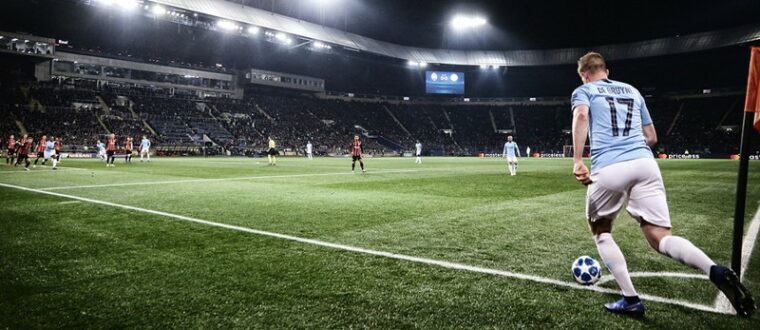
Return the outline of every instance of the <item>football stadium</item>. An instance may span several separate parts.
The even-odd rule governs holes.
[[[590,0],[554,2],[499,0],[2,0],[0,8],[0,329],[112,328],[159,329],[760,329],[756,302],[760,293],[760,57],[760,4],[757,0],[624,2]]]

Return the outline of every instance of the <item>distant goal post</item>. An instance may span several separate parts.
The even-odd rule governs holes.
[[[564,145],[563,148],[563,153],[564,157],[573,157],[574,153],[574,150],[573,145]],[[590,145],[585,145],[584,148],[583,155],[587,157],[590,153]]]

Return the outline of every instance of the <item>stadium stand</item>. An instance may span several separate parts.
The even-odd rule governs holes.
[[[31,134],[46,134],[64,137],[67,147],[76,150],[87,146],[91,147],[109,131],[121,136],[149,136],[165,149],[197,151],[209,141],[220,152],[235,154],[255,154],[264,151],[267,136],[275,137],[282,151],[301,153],[308,140],[314,143],[316,154],[346,154],[349,138],[356,133],[364,136],[367,152],[375,154],[397,153],[411,150],[416,140],[422,141],[426,154],[453,155],[471,155],[481,153],[500,153],[506,133],[514,134],[522,150],[528,147],[537,152],[562,154],[563,146],[571,144],[569,132],[571,115],[567,105],[525,104],[500,105],[430,104],[357,100],[324,99],[311,94],[277,91],[247,91],[243,99],[212,98],[189,100],[183,97],[175,98],[158,89],[97,86],[80,81],[75,84],[51,82],[39,83],[17,83],[11,88],[4,88],[0,100],[3,109],[1,130],[4,137],[12,133],[21,133],[16,120]],[[743,96],[734,94],[726,96],[679,97],[670,95],[650,98],[648,103],[661,140],[655,150],[665,153],[698,153],[704,155],[725,155],[736,153],[741,114],[738,107]]]

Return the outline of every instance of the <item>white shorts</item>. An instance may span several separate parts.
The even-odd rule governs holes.
[[[512,156],[507,156],[507,162],[512,163],[516,163],[518,161],[517,158],[518,157]]]
[[[588,219],[592,222],[602,218],[614,219],[627,201],[626,209],[631,216],[639,222],[643,221],[660,227],[671,228],[671,224],[664,185],[658,165],[654,159],[645,158],[617,163],[606,167],[591,175],[593,183],[588,186],[587,194],[586,213]]]
[[[44,153],[44,159],[48,159],[54,156],[55,154],[55,152],[54,151],[50,152],[46,151]]]
[[[149,148],[143,148],[142,150],[141,148],[140,154],[149,154]]]

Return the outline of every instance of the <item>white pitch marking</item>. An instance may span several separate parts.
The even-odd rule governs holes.
[[[102,205],[166,217],[178,220],[243,232],[334,249],[411,262],[437,266],[444,268],[494,275],[581,290],[585,290],[609,294],[620,294],[621,291],[594,286],[584,286],[576,283],[557,280],[540,276],[486,268],[464,264],[387,252],[299,237],[216,222],[154,210],[147,209],[88,198],[13,185],[0,183],[2,187],[37,193]],[[650,295],[642,294],[639,296],[645,300],[680,306],[696,310],[717,313],[725,313],[710,306],[679,300]]]
[[[28,171],[22,170],[0,171],[0,174],[10,174],[33,173],[53,173],[63,171],[84,171],[87,169],[68,167],[58,167],[58,170],[54,170],[46,168],[36,169],[35,169]]]
[[[48,191],[55,190],[80,189],[87,188],[118,187],[127,186],[154,185],[188,183],[211,182],[238,181],[264,179],[285,178],[313,177],[322,176],[355,175],[350,172],[334,172],[332,173],[298,174],[290,175],[255,176],[224,178],[200,179],[174,180],[160,181],[133,182],[95,185],[60,186],[54,187],[38,188],[42,190]],[[381,173],[379,174],[392,173],[401,173],[418,172],[419,170],[381,170],[368,172],[368,174]]]
[[[633,278],[640,277],[669,277],[673,278],[694,279],[709,280],[709,277],[703,274],[680,273],[674,272],[632,272],[628,275]],[[614,280],[614,278],[610,275],[605,275],[594,285],[601,285]]]
[[[75,204],[81,203],[81,201],[75,200],[73,201],[65,201],[57,203],[58,204],[60,205]]]
[[[742,251],[741,270],[740,279],[744,279],[744,275],[748,267],[758,234],[760,230],[760,208],[759,208],[750,224],[742,244]],[[734,314],[736,313],[732,306],[724,294],[721,291],[717,296],[714,302],[714,307],[718,310],[724,313],[730,313]]]

